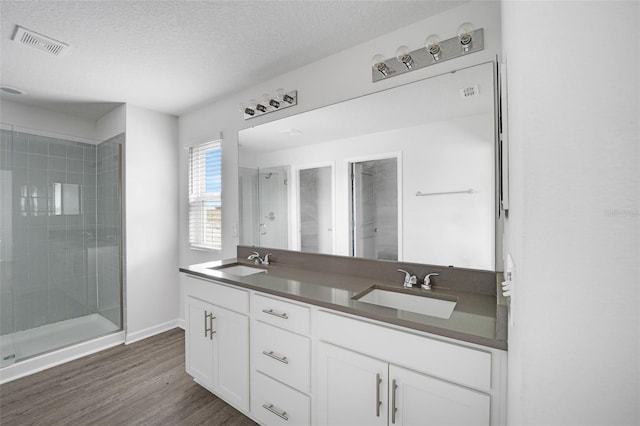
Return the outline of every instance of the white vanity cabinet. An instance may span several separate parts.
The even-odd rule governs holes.
[[[310,316],[311,308],[307,305],[298,304],[260,294],[254,293],[252,297],[251,309],[252,313],[251,336],[251,415],[264,425],[309,425],[311,421],[311,361]]]
[[[417,426],[436,425],[490,425],[490,399],[489,395],[459,386],[345,349],[325,343],[320,343],[318,358],[318,425],[325,425],[413,425]]]
[[[489,394],[480,392],[460,386],[391,364],[389,368],[389,399],[390,403],[389,424],[395,424],[405,426],[413,425],[417,426],[438,425],[490,425],[490,409],[491,403]]]
[[[315,408],[317,424],[323,426],[346,425],[496,425],[505,423],[500,401],[503,397],[503,360],[500,351],[481,350],[438,340],[326,312],[318,312],[318,335],[321,341],[318,345],[316,370],[317,388]]]
[[[316,416],[318,425],[382,426],[387,424],[388,402],[388,363],[348,350],[322,342],[318,346],[318,362],[317,411]]]
[[[474,425],[505,426],[506,352],[500,350],[414,330],[209,280],[190,278],[186,288],[186,369],[199,383],[262,425],[372,426],[397,425]]]
[[[203,386],[209,389],[245,413],[249,411],[249,340],[248,291],[234,288],[221,284],[191,278],[188,284],[185,311],[186,315],[186,337],[185,341],[186,371],[191,375]]]

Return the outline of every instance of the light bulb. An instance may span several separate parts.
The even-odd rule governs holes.
[[[255,99],[251,99],[249,102],[249,109],[255,110],[254,111],[254,115],[255,113],[255,111],[265,112],[266,110],[266,108],[262,105]]]
[[[270,105],[270,102],[271,98],[269,94],[263,94],[261,98],[261,100],[260,104],[266,106]]]
[[[377,54],[373,56],[372,61],[372,66],[377,69],[378,69],[378,66],[382,63],[384,63],[384,59],[383,55],[379,54]]]
[[[426,38],[425,42],[425,46],[428,53],[431,54],[435,61],[439,60],[441,50],[439,45],[440,39],[437,34],[432,34]]]
[[[397,60],[405,65],[407,69],[411,69],[414,63],[413,59],[410,54],[410,51],[408,47],[403,45],[403,46],[398,47],[398,48],[396,52],[396,56]]]
[[[242,112],[247,115],[252,116],[256,115],[255,114],[255,110],[250,106],[244,103],[240,103],[241,111]]]
[[[465,22],[458,27],[457,33],[459,41],[465,51],[469,50],[472,40],[472,34],[474,30],[474,26],[469,22]]]
[[[381,54],[377,54],[373,56],[372,61],[372,65],[373,69],[377,71],[381,74],[386,77],[389,73],[390,71],[389,67],[385,64],[384,59],[384,58]]]

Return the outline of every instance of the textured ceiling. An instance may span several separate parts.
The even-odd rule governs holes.
[[[3,99],[32,103],[92,118],[101,115],[111,102],[125,102],[174,115],[180,115],[189,109],[301,66],[401,27],[458,6],[466,1],[332,1],[81,1],[2,1],[0,5],[1,26],[0,41],[1,55],[0,84],[19,88],[28,93],[20,96],[2,94]],[[69,52],[64,57],[55,57],[12,41],[16,24],[71,45]]]

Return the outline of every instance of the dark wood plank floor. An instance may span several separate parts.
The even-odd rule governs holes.
[[[184,342],[184,330],[175,329],[127,346],[121,345],[0,386],[0,425],[224,425],[243,426],[257,424],[197,384],[185,371]]]

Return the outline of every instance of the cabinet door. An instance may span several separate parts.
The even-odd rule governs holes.
[[[366,426],[387,425],[387,390],[388,364],[384,362],[341,348],[325,343],[320,343],[318,349],[318,408],[317,419],[319,425],[334,426],[354,426],[361,425]]]
[[[213,382],[212,355],[213,357],[213,337],[210,332],[210,316],[214,310],[212,305],[191,297],[187,297],[186,306],[186,336],[185,341],[186,371],[202,385],[207,387],[211,387]]]
[[[213,334],[213,380],[212,389],[228,401],[246,412],[249,410],[249,318],[245,316],[214,305]]]
[[[447,425],[490,425],[490,396],[486,394],[444,381],[393,365],[389,366],[390,387],[389,391],[391,406],[389,413],[389,424],[408,426]]]

